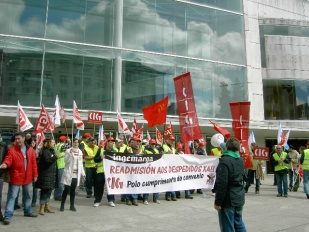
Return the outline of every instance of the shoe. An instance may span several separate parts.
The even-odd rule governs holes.
[[[22,208],[18,205],[15,205],[14,208],[14,210],[20,209]]]
[[[199,194],[203,194],[202,190],[197,190],[198,195]]]
[[[3,224],[5,225],[9,225],[10,223],[10,218],[4,218]]]
[[[308,200],[309,198],[309,194],[306,194],[307,198]]]
[[[192,194],[193,194],[195,190],[189,190],[191,195]]]
[[[212,196],[215,196],[216,194],[217,193],[212,193]]]
[[[123,198],[121,198],[121,202],[125,202],[127,201]]]
[[[65,211],[64,210],[64,204],[61,204],[60,209],[61,212]]]
[[[153,200],[153,204],[154,203],[160,204],[160,201],[158,200]]]
[[[95,202],[93,206],[95,207],[99,207],[100,203],[98,201],[96,204]]]
[[[133,203],[129,200],[126,200],[126,205],[131,206],[132,204]]]
[[[289,189],[290,193],[292,191],[292,187],[290,187]]]
[[[259,191],[255,191],[255,194],[259,194]]]
[[[178,200],[174,197],[172,197],[171,199],[172,201],[176,201]]]
[[[36,203],[32,203],[31,206],[32,207],[36,207]]]
[[[147,200],[146,199],[143,203],[144,205],[148,205],[149,204]]]
[[[29,214],[24,214],[25,217],[38,217],[38,214],[32,213],[27,213]]]
[[[114,202],[110,201],[109,203],[108,201],[109,206],[111,207],[115,207],[115,206]]]
[[[288,194],[284,194],[284,197],[287,198],[288,198]]]
[[[167,200],[165,201],[171,201],[171,198],[169,197],[164,198]]]
[[[280,194],[277,194],[277,197],[282,197],[282,194],[278,193]]]
[[[191,196],[189,196],[184,198],[188,199],[193,199],[193,197]]]
[[[76,208],[74,206],[70,206],[70,210],[74,212],[76,212]]]
[[[91,194],[87,194],[86,198],[91,198],[92,195]]]
[[[132,203],[132,205],[137,206],[138,206],[137,200],[133,200]]]

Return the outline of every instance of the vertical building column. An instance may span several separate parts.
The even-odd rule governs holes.
[[[122,76],[122,63],[121,50],[119,49],[115,51],[114,73],[114,83],[113,88],[114,92],[113,97],[114,104],[113,105],[113,110],[116,111],[121,111],[121,102],[122,98],[121,94]],[[114,42],[114,46],[118,48],[122,48],[122,43],[123,21],[123,0],[116,0],[115,3],[115,27]]]

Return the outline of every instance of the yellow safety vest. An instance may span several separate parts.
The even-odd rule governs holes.
[[[289,169],[289,167],[287,163],[283,162],[281,163],[276,165],[275,168],[275,172],[278,171],[286,169]],[[276,152],[275,154],[274,152],[273,157],[275,161],[279,161],[281,159],[286,159],[287,155],[287,153],[286,152],[282,152],[280,158],[279,156]]]
[[[222,156],[222,154],[221,150],[217,148],[213,148],[211,151],[214,156]]]
[[[99,147],[95,145],[94,148],[95,149],[91,149],[89,146],[85,146],[84,150],[87,152],[87,156],[93,157],[94,158],[99,148]],[[85,158],[85,168],[93,168],[97,166],[93,159],[91,160],[86,160]]]
[[[121,147],[119,150],[115,145],[113,148],[116,152],[123,153],[124,153],[127,146],[121,146]]]
[[[159,154],[159,152],[155,147],[153,150],[145,149],[145,153],[148,154]]]
[[[309,149],[305,149],[304,152],[304,160],[302,166],[303,170],[309,170]]]
[[[103,158],[102,161],[99,163],[97,163],[97,173],[104,173]],[[104,153],[104,148],[101,148],[100,151],[100,155],[101,157]]]
[[[63,169],[65,166],[64,155],[65,157],[65,152],[61,152],[62,146],[65,144],[63,143],[58,143],[56,146],[56,153],[59,153],[60,154],[57,160],[57,168],[59,169]]]
[[[174,147],[170,147],[166,144],[163,144],[162,149],[163,147],[164,154],[170,154],[170,152],[171,150],[173,155],[174,154],[176,153],[176,149]]]

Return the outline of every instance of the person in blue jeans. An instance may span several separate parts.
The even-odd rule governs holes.
[[[219,222],[221,232],[230,232],[235,231],[242,232],[246,232],[246,228],[244,223],[242,219],[242,214],[243,206],[245,202],[245,192],[243,183],[244,175],[244,162],[239,153],[240,142],[237,138],[232,137],[227,140],[226,145],[226,149],[223,153],[219,162],[216,172],[216,180],[215,184],[216,192],[215,198],[214,207],[218,212]]]
[[[36,155],[34,149],[25,143],[25,136],[23,132],[19,132],[15,134],[15,145],[9,149],[8,153],[3,162],[0,166],[0,169],[10,168],[10,180],[5,211],[3,225],[9,225],[14,213],[14,204],[20,187],[22,187],[22,198],[24,206],[24,217],[37,217],[38,215],[32,212],[31,206],[31,202],[30,189],[32,185],[32,181],[37,181],[38,174],[36,160]]]

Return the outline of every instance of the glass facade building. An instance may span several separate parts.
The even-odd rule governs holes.
[[[56,95],[59,95],[61,103],[65,108],[72,108],[72,101],[75,100],[80,109],[142,113],[142,108],[158,101],[166,96],[170,97],[168,115],[177,115],[173,78],[186,72],[191,72],[198,117],[219,118],[230,118],[229,101],[247,101],[247,88],[244,25],[242,0],[189,0],[185,1],[167,0],[41,0],[0,0],[0,60],[1,66],[0,105],[16,105],[19,99],[21,105],[39,107],[41,103],[49,107],[53,106]]]

